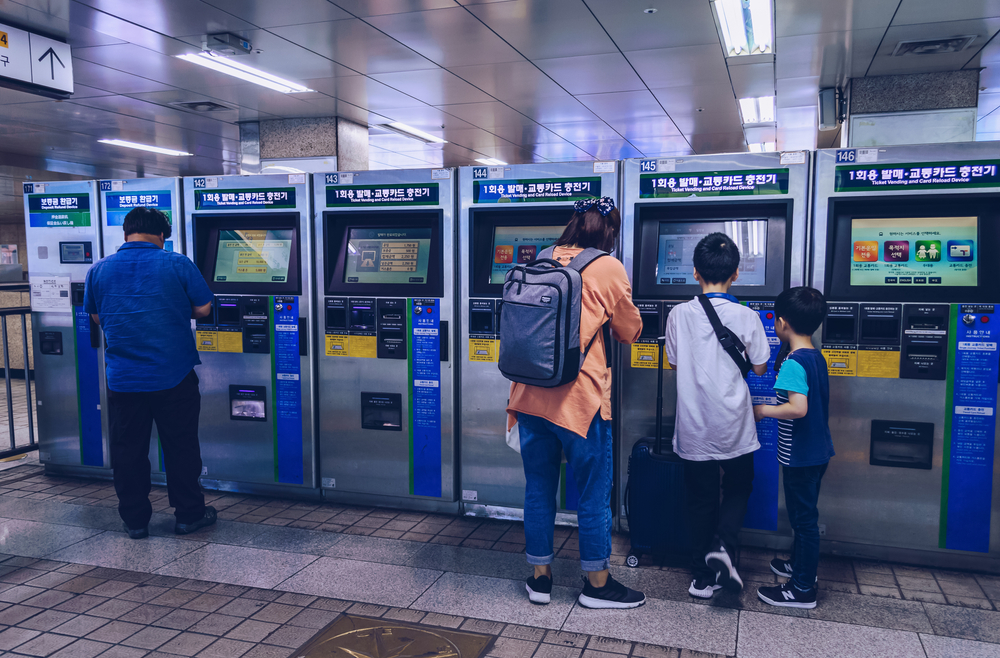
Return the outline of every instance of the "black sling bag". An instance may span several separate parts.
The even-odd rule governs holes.
[[[725,352],[730,356],[739,369],[744,380],[753,367],[748,358],[743,355],[746,349],[739,337],[722,323],[710,299],[702,294],[697,296],[706,313],[716,335]]]

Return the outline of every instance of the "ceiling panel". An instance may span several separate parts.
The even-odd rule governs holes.
[[[157,2],[126,0],[73,0],[81,4],[159,33],[173,37],[201,33],[236,32],[253,28],[253,25],[228,13],[197,0],[169,0],[169,2]]]
[[[23,103],[38,102],[44,98],[36,94],[0,87],[0,109],[5,105]],[[72,97],[74,100],[84,98],[112,95],[112,92],[107,91],[86,86],[77,82],[74,86],[74,93]]]
[[[815,76],[822,76],[823,86],[834,86],[843,85],[848,77],[855,75],[863,76],[876,52],[885,32],[883,28],[783,37],[776,38],[776,74],[777,78]]]
[[[351,14],[326,0],[281,0],[277,2],[262,0],[201,0],[206,3],[258,27],[264,28],[352,18]]]
[[[644,154],[627,141],[623,139],[615,139],[611,140],[606,140],[576,143],[577,146],[591,155],[594,159],[603,160],[608,160],[623,159],[636,157],[640,157]]]
[[[426,105],[422,106],[396,109],[392,108],[386,108],[379,111],[392,121],[398,121],[447,139],[448,131],[475,127],[475,126],[440,109]]]
[[[671,118],[676,121],[677,117],[701,113],[708,113],[721,116],[730,116],[738,122],[739,120],[738,106],[731,87],[719,85],[704,84],[687,87],[674,87],[666,89],[653,89],[652,92]],[[687,133],[682,127],[682,132]]]
[[[482,65],[449,67],[451,72],[495,98],[502,101],[519,101],[563,96],[567,93],[554,81],[532,63],[527,61],[521,61]]]
[[[232,121],[238,113],[236,111],[198,114],[151,103],[147,101],[123,96],[105,96],[87,99],[74,98],[72,103],[101,110],[174,126],[211,135],[221,135],[239,140],[239,129]],[[228,120],[224,122],[221,117],[214,115],[225,114]]]
[[[893,26],[912,24],[955,21],[988,17],[1000,17],[1000,0],[976,0],[972,2],[942,2],[938,0],[901,0],[892,22]]]
[[[855,2],[841,2],[826,0],[778,0],[780,4],[775,12],[775,33],[779,36],[787,36],[879,28],[883,29],[888,26],[899,3],[898,0],[867,0]]]
[[[627,139],[634,142],[635,139],[681,137],[681,132],[672,119],[665,115],[661,118],[650,117],[635,119],[619,123],[609,121],[609,124]]]
[[[697,134],[711,132],[719,132],[719,128],[726,129],[720,132],[733,132],[742,131],[742,124],[738,112],[732,111],[712,112],[708,110],[701,112],[687,110],[681,111],[679,110],[671,114],[671,118],[681,133],[689,139],[693,145],[692,136]]]
[[[493,128],[489,131],[509,142],[530,148],[538,144],[562,143],[566,141],[563,137],[537,124],[520,126],[506,126]]]
[[[711,45],[646,50],[626,51],[625,55],[645,83],[651,88],[681,87],[707,83],[729,84],[729,77],[721,46],[716,43]]]
[[[141,93],[174,89],[169,85],[153,80],[110,68],[74,57],[73,65],[75,82],[89,87],[117,94],[134,93]]]
[[[408,13],[391,14],[369,18],[367,22],[432,61],[444,67],[522,61],[522,57],[507,43],[461,6],[453,6],[452,8]]]
[[[775,71],[773,62],[763,63],[744,64],[736,65],[731,63],[729,67],[732,86],[736,98],[771,96],[775,95]]]
[[[578,95],[577,98],[600,118],[609,123],[615,122],[622,123],[640,118],[651,117],[665,117],[664,111],[654,96],[646,89],[638,91],[614,93]]]
[[[393,73],[373,74],[372,78],[396,90],[409,95],[427,104],[437,106],[455,104],[486,102],[492,100],[490,96],[444,69],[437,68],[425,70]]]
[[[889,27],[867,74],[871,76],[956,70],[961,69],[975,55],[1000,28],[1000,17],[979,20],[897,26]],[[905,40],[913,40],[943,38],[957,35],[978,35],[971,45],[962,52],[950,54],[892,56],[892,52],[896,49],[898,42]],[[974,60],[971,65],[977,65]]]
[[[685,155],[693,153],[691,146],[685,138],[677,136],[671,137],[639,137],[629,139],[630,143],[636,148],[642,151],[643,155],[650,157],[665,155]]]
[[[598,22],[585,7],[581,0],[510,0],[505,2],[466,4],[466,8],[529,60],[547,59],[617,52],[617,47]]]
[[[646,2],[631,2],[619,0],[584,0],[586,4],[605,28],[617,45],[623,50],[637,50],[706,44],[712,44],[718,48],[719,38],[710,4],[706,2],[681,2],[666,0],[654,0]],[[656,13],[648,14],[643,11],[648,8],[657,9]]]
[[[547,123],[545,127],[570,142],[578,145],[583,141],[599,141],[620,139],[621,135],[601,120],[584,122],[562,123]]]
[[[46,12],[25,3],[8,0],[2,4],[4,21],[32,26],[35,30],[63,38],[75,48],[125,42],[115,37],[95,31],[84,26],[79,19],[79,5],[69,2],[47,3]]]
[[[544,125],[555,122],[591,121],[599,118],[579,101],[565,92],[561,97],[529,98],[506,101],[510,106],[534,120]]]
[[[797,130],[779,130],[777,138],[777,143],[776,148],[781,151],[790,150],[811,150],[817,148],[817,134],[824,135],[828,133],[818,133],[813,129],[799,129]],[[832,137],[836,137],[839,131],[828,131]],[[825,147],[825,149],[836,145],[832,143],[828,143]]]
[[[456,5],[455,0],[332,0],[337,6],[358,17],[378,16],[387,14],[402,13],[408,13],[418,11],[452,7]]]
[[[721,133],[707,133],[692,135],[691,142],[696,153],[737,153],[746,151],[745,135],[741,132]]]
[[[647,87],[620,53],[594,55],[535,60],[537,66],[571,94],[589,94],[641,90]]]
[[[776,107],[780,109],[786,107],[798,107],[808,105],[818,106],[819,77],[794,78],[778,79],[776,83]]]

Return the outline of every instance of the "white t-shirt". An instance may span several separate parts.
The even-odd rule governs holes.
[[[721,460],[732,459],[759,449],[749,389],[732,357],[724,351],[700,303],[697,298],[673,308],[668,315],[666,326],[666,350],[668,361],[676,370],[677,396],[675,431],[673,442],[674,451],[684,459],[694,461]],[[740,337],[746,348],[751,363],[755,365],[766,363],[770,356],[770,345],[757,312],[722,297],[710,298],[723,324]]]

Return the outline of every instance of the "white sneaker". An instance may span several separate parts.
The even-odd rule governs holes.
[[[692,581],[689,591],[690,595],[698,598],[709,599],[714,595],[715,591],[721,589],[721,585],[718,585],[714,577],[702,577]]]
[[[743,583],[732,562],[724,546],[720,543],[717,548],[706,555],[705,561],[708,567],[714,570],[716,574],[717,583],[724,588],[737,592],[742,591]]]

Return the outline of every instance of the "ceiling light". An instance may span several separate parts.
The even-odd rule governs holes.
[[[502,161],[494,158],[481,158],[476,160],[476,162],[486,165],[493,166],[504,166],[508,164],[508,163]]]
[[[192,153],[137,143],[116,139],[101,139],[97,142],[118,146],[140,150],[171,156],[192,156]]]
[[[757,98],[745,98],[739,99],[740,109],[744,124],[773,123],[775,120],[775,100],[774,96],[765,96]]]
[[[425,143],[447,143],[447,141],[435,136],[420,130],[399,122],[393,122],[386,124],[381,124],[380,127],[404,136],[416,139]]]
[[[776,142],[766,142],[764,143],[752,143],[748,144],[748,148],[750,152],[758,153],[765,152],[774,152],[776,149]]]
[[[725,45],[727,56],[735,56],[755,54],[767,54],[772,52],[773,33],[772,20],[772,0],[713,0],[712,5],[717,17],[722,39]]]
[[[306,87],[241,63],[233,59],[221,56],[215,53],[206,51],[196,54],[177,55],[179,58],[222,73],[284,93],[301,93],[314,91]]]

